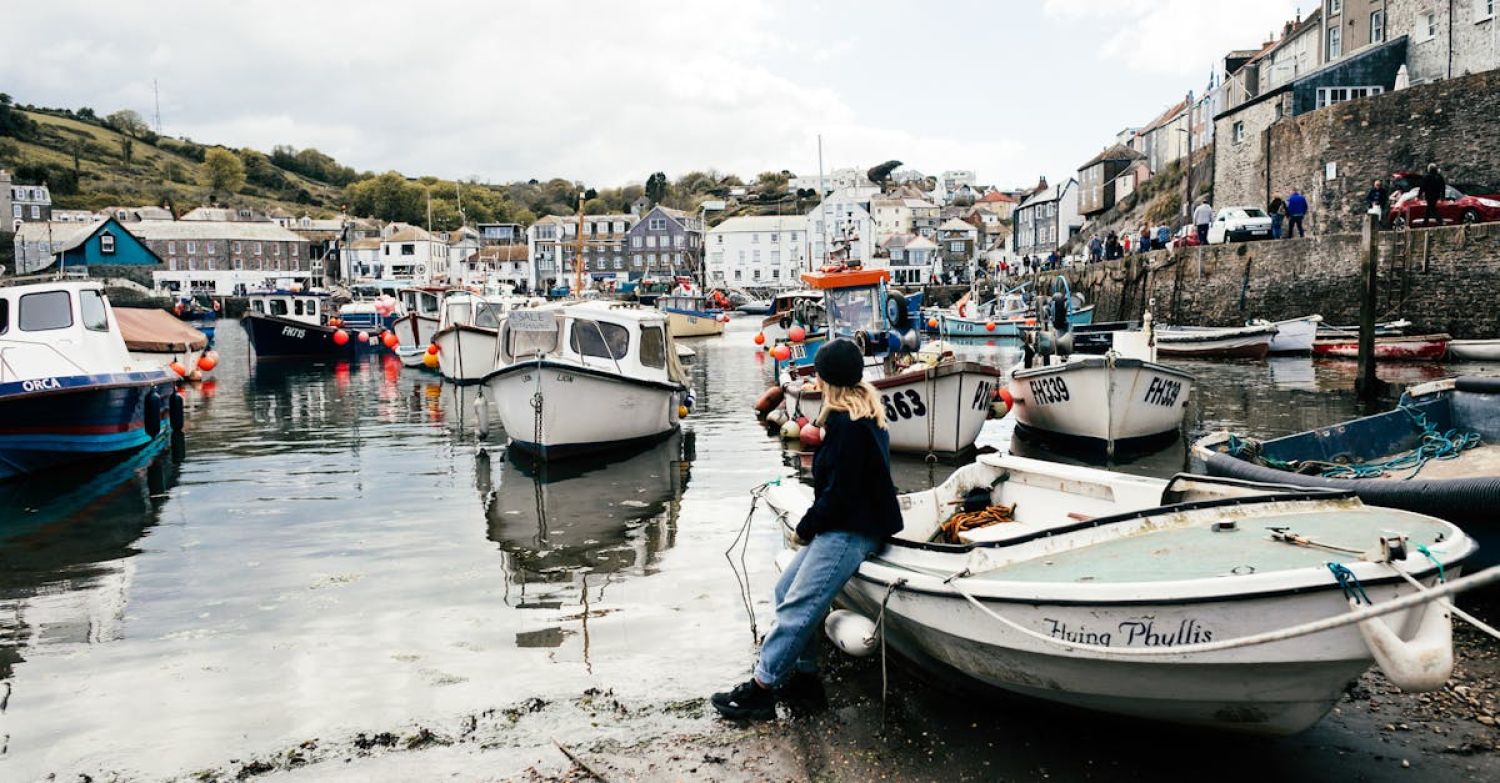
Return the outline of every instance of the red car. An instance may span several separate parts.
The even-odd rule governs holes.
[[[1440,225],[1465,224],[1500,221],[1500,201],[1490,197],[1466,195],[1453,186],[1448,186],[1444,198],[1439,200],[1437,208]],[[1391,227],[1401,231],[1408,227],[1426,227],[1427,202],[1421,197],[1419,188],[1413,188],[1395,196],[1390,214]]]
[[[1200,243],[1197,236],[1196,227],[1192,225],[1187,225],[1182,227],[1174,234],[1170,244],[1173,248],[1198,246]]]

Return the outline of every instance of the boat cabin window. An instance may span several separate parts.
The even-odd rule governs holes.
[[[10,304],[9,300],[4,299],[0,299],[0,335],[4,334],[8,331],[9,323],[9,312]]]
[[[437,296],[433,294],[424,292],[419,295],[419,312],[426,315],[436,315],[439,310],[439,304]]]
[[[504,312],[503,306],[495,303],[481,303],[476,309],[473,326],[489,328],[498,328]]]
[[[302,300],[294,300],[293,307],[293,313],[298,316],[304,315],[304,308]]]
[[[469,323],[472,304],[466,300],[447,303],[447,316],[449,324],[465,324]]]
[[[251,300],[251,307],[254,312],[261,313],[265,312],[264,302],[259,299]]]
[[[825,303],[831,322],[842,330],[884,331],[880,309],[877,305],[878,289],[871,287],[830,289],[825,296]]]
[[[73,324],[69,292],[63,290],[22,295],[19,302],[18,324],[21,331],[41,331],[68,328]]]
[[[643,366],[651,368],[664,368],[666,364],[666,351],[664,331],[661,327],[642,327],[641,334],[640,359]]]
[[[289,311],[288,305],[286,299],[274,299],[269,301],[270,307],[270,314],[274,316],[287,316]]]
[[[558,343],[558,331],[523,331],[511,329],[507,325],[504,346],[507,361],[512,361],[537,354],[548,354],[556,351]]]
[[[305,312],[307,316],[316,316],[318,313],[318,300],[314,299],[305,300]]]
[[[80,316],[84,329],[107,332],[109,328],[107,312],[102,292],[93,290],[80,290]]]
[[[570,348],[581,355],[613,359],[617,360],[626,356],[629,345],[629,330],[617,324],[581,319],[577,319],[572,322],[570,333]]]

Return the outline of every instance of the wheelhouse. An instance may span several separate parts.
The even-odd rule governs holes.
[[[662,383],[681,383],[684,376],[665,316],[658,311],[621,303],[592,302],[580,304],[543,306],[512,314],[501,331],[500,358],[505,365],[536,360],[556,361]]]
[[[96,282],[51,282],[0,287],[0,384],[39,378],[114,372],[131,363],[111,307],[102,287]]]
[[[250,312],[260,315],[270,316],[312,325],[321,325],[327,314],[327,302],[328,298],[326,294],[278,290],[274,291],[251,292],[247,297]]]

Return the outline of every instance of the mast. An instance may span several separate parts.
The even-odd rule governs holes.
[[[819,204],[817,208],[821,238],[821,244],[824,254],[824,260],[825,264],[829,254],[829,249],[825,214],[826,199],[827,195],[825,186],[821,134],[817,135],[818,164]],[[814,261],[809,253],[809,271],[816,269]]]
[[[584,220],[584,193],[580,192],[578,198],[577,229],[577,236],[575,256],[575,295],[582,297],[583,293],[583,264],[584,242],[583,236]]]

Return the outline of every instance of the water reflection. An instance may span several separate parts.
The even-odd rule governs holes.
[[[514,641],[519,648],[558,648],[574,633],[581,634],[583,662],[591,669],[589,619],[612,610],[597,610],[613,580],[621,574],[650,575],[657,572],[659,554],[674,546],[681,499],[689,481],[694,434],[681,432],[654,446],[604,459],[555,463],[537,462],[520,454],[492,456],[488,450],[480,450],[475,456],[475,487],[484,513],[486,536],[504,552],[505,603],[517,609],[557,610],[572,604],[582,607],[576,615],[561,618],[565,624],[517,632]]]
[[[0,603],[0,680],[10,680],[14,664],[24,661],[26,649],[51,645],[107,643],[121,638],[137,540],[156,522],[167,491],[176,484],[178,470],[166,441],[160,441],[80,483],[76,472],[5,483],[0,491]]]

